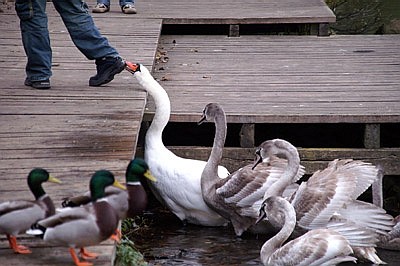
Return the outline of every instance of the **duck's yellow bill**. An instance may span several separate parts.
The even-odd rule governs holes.
[[[58,179],[52,176],[49,176],[48,182],[49,181],[50,182],[57,183],[61,184],[62,183],[61,180]]]
[[[123,185],[116,180],[115,180],[113,184],[113,186],[114,186],[121,189],[126,190],[127,189],[126,186]]]
[[[154,182],[157,182],[157,179],[151,174],[150,170],[147,170],[144,174],[145,177],[150,180]]]

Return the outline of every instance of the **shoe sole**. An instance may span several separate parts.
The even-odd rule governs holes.
[[[127,10],[122,9],[122,13],[127,14],[137,14],[137,13],[136,9],[132,10],[133,9],[125,9]]]
[[[41,90],[46,90],[51,88],[50,82],[47,82],[43,84],[44,83],[36,83],[36,82],[34,83],[29,81],[25,81],[24,84],[25,86],[29,86],[36,89]]]
[[[92,10],[92,13],[104,13],[109,12],[109,10]]]
[[[104,76],[106,76],[109,77],[103,80],[94,80],[96,81],[89,80],[89,86],[95,86],[95,87],[103,85],[108,83],[112,81],[113,80],[115,75],[123,71],[125,67],[125,63],[124,61],[122,65],[121,63],[121,67],[111,70],[109,74]]]

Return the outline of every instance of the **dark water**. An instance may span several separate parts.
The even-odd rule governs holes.
[[[264,235],[258,235],[246,234],[241,237],[236,237],[231,227],[203,227],[191,225],[184,225],[172,215],[165,212],[161,214],[153,214],[147,216],[149,226],[138,231],[137,234],[132,236],[134,242],[137,247],[144,255],[146,260],[151,265],[189,265],[193,266],[204,265],[261,265],[259,253],[261,247],[268,237]],[[396,251],[378,250],[378,255],[390,265],[400,265],[400,251]],[[374,265],[366,263],[359,263],[357,265]],[[341,265],[355,265],[351,263]]]
[[[260,265],[259,252],[263,240],[254,235],[247,234],[240,238],[236,237],[231,227],[204,227],[192,225],[184,225],[177,219],[171,215],[164,213],[156,218],[146,231],[140,232],[140,236],[134,236],[133,240],[138,248],[143,254],[150,265]]]

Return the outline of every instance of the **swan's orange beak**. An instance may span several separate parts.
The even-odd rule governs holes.
[[[135,64],[131,62],[127,61],[124,63],[126,64],[125,69],[130,72],[130,73],[135,74],[135,72],[140,71],[140,64]]]

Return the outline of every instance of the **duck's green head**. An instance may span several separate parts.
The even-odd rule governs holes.
[[[150,172],[148,164],[142,159],[138,158],[134,158],[136,159],[131,160],[127,167],[126,174],[126,183],[129,184],[140,182],[143,178],[144,177],[154,182],[156,182],[156,178]]]
[[[31,170],[28,176],[27,181],[29,187],[36,199],[40,198],[41,196],[45,195],[45,191],[42,187],[42,183],[49,181],[50,182],[57,183],[61,183],[61,181],[51,176],[50,175],[48,171],[42,168],[33,168],[35,169]]]
[[[90,189],[92,201],[95,201],[105,196],[105,188],[108,186],[114,186],[126,190],[126,187],[119,183],[111,172],[106,170],[99,170],[94,173],[90,181]]]

